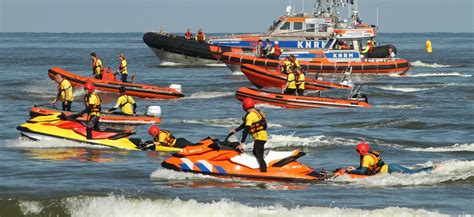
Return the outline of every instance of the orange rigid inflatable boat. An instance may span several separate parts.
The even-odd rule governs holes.
[[[96,89],[106,92],[110,92],[119,93],[119,88],[123,85],[126,89],[128,95],[133,96],[144,98],[157,99],[175,99],[185,96],[180,92],[175,89],[166,87],[162,87],[140,84],[124,83],[116,80],[112,72],[112,76],[106,76],[104,75],[102,80],[78,75],[60,68],[54,67],[48,70],[48,75],[52,80],[58,74],[62,75],[66,79],[70,81],[73,86],[82,86],[89,82],[93,83]]]
[[[188,146],[179,152],[174,154],[162,163],[163,168],[186,172],[190,172],[225,177],[239,177],[262,180],[270,180],[307,182],[320,181],[326,179],[326,174],[315,170],[297,161],[298,158],[306,154],[297,150],[287,152],[271,151],[266,155],[265,160],[267,164],[267,172],[260,172],[258,163],[256,159],[253,155],[238,152],[233,148],[218,140],[209,137],[202,140],[195,146]]]
[[[348,68],[352,67],[352,74],[359,74],[386,75],[393,74],[404,75],[410,68],[410,64],[408,60],[404,59],[392,59],[394,60],[378,61],[375,60],[371,61],[337,62],[319,61],[300,61],[301,68],[308,72],[315,73],[333,74],[334,73],[344,73]],[[221,60],[232,68],[246,64],[250,64],[273,70],[279,70],[279,66],[283,63],[284,60],[278,60],[256,57],[252,55],[248,55],[230,52],[226,52],[222,54]]]
[[[273,71],[268,70],[263,67],[258,66],[249,64],[243,64],[241,67],[241,71],[244,73],[251,83],[255,85],[257,88],[270,87],[275,87],[280,88],[285,85],[287,79],[287,75],[281,73],[277,70]],[[320,80],[315,79],[305,78],[305,89],[312,90],[325,90],[337,88],[338,89],[351,89],[351,86]]]
[[[255,89],[246,87],[241,87],[236,91],[236,95],[237,99],[241,101],[245,98],[249,97],[253,99],[257,104],[267,104],[281,107],[286,108],[371,108],[372,106],[366,102],[357,100],[320,97],[290,95],[260,90]]]
[[[157,117],[147,116],[141,115],[143,116],[137,115],[117,115],[102,113],[99,120],[100,123],[121,124],[139,125],[140,124],[159,124],[161,121],[161,119]],[[50,108],[40,107],[32,107],[30,113],[30,117],[33,118],[39,116],[43,116],[61,113],[61,112],[68,116],[73,114],[72,112],[62,111]],[[87,113],[82,116],[77,118],[76,120],[81,121],[87,121]]]

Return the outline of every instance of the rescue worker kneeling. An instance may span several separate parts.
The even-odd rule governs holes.
[[[411,174],[425,171],[429,171],[435,168],[433,167],[428,167],[417,169],[410,169],[402,166],[398,164],[386,164],[380,157],[380,153],[375,151],[371,150],[367,143],[361,143],[356,146],[356,150],[360,156],[360,164],[359,168],[351,167],[347,168],[348,173],[353,174],[370,175],[374,175],[380,173],[404,173]]]
[[[98,94],[94,92],[95,86],[91,83],[86,83],[84,87],[84,90],[86,93],[84,97],[85,107],[85,109],[81,112],[72,116],[74,117],[72,118],[81,116],[84,114],[88,114],[86,128],[87,126],[87,139],[93,139],[92,136],[92,130],[100,131],[99,124],[99,123],[101,108],[101,104],[102,100]]]
[[[120,96],[117,100],[117,102],[114,107],[109,109],[107,113],[111,113],[118,108],[122,109],[121,110],[121,112],[114,112],[114,114],[123,115],[131,115],[136,114],[136,111],[137,105],[135,101],[132,97],[127,95],[125,87],[122,86],[119,88]]]
[[[285,84],[283,93],[285,94],[294,95],[296,94],[296,77],[295,68],[293,67],[291,67],[287,76],[287,79],[286,84]]]
[[[183,148],[187,146],[193,145],[193,143],[183,138],[175,138],[169,131],[165,130],[161,130],[158,126],[154,125],[149,128],[149,133],[153,138],[153,145],[155,146],[149,147],[146,148],[154,150],[158,146],[165,146],[170,147]]]
[[[234,133],[243,129],[244,130],[242,135],[241,142],[237,149],[243,151],[244,147],[244,143],[249,133],[253,136],[254,142],[253,153],[257,160],[259,164],[261,172],[267,172],[267,167],[266,163],[264,159],[264,145],[268,139],[266,118],[265,114],[261,111],[255,108],[255,103],[252,98],[245,98],[242,102],[242,106],[244,111],[246,111],[246,114],[243,118],[243,123],[238,127],[229,131],[232,133]]]

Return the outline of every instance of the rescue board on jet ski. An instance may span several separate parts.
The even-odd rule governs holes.
[[[343,168],[339,168],[335,170],[334,170],[331,175],[330,177],[333,178],[344,176],[354,179],[367,178],[369,177],[369,175],[357,174],[352,174],[347,171],[347,169]],[[423,169],[434,170],[439,168],[443,166],[439,164],[435,164],[435,165],[423,168]],[[377,175],[376,173],[375,175]]]
[[[59,118],[58,115],[52,115],[48,116],[41,116],[31,119],[17,127],[21,134],[23,136],[36,141],[47,141],[60,140],[62,139],[85,144],[103,146],[113,148],[131,150],[140,150],[141,140],[137,138],[129,138],[129,136],[135,133],[129,131],[118,130],[96,131],[92,130],[92,139],[86,139],[86,126],[77,121],[71,120],[64,120]],[[182,150],[179,148],[158,146],[155,151],[177,151]]]
[[[241,71],[244,73],[251,83],[255,85],[258,88],[266,88],[273,87],[280,88],[285,85],[287,79],[287,75],[281,73],[277,70],[269,70],[263,67],[258,66],[249,64],[243,64],[241,67]],[[305,89],[310,90],[317,90],[340,89],[351,89],[352,87],[347,85],[315,79],[305,78]]]
[[[158,99],[174,99],[184,97],[182,93],[173,88],[165,87],[152,86],[152,85],[126,83],[116,80],[114,76],[107,76],[107,78],[103,77],[103,79],[97,79],[78,75],[60,68],[54,67],[48,70],[48,75],[52,80],[58,74],[62,75],[66,79],[74,86],[82,86],[89,82],[94,83],[95,88],[102,91],[107,92],[119,93],[119,88],[122,86],[126,88],[127,95],[139,97],[143,98]]]
[[[258,90],[253,88],[241,87],[236,92],[236,96],[239,101],[241,101],[245,98],[249,97],[253,99],[257,104],[267,104],[287,108],[352,108],[371,108],[371,105],[364,101],[346,99],[330,98],[324,97],[302,96],[292,95],[277,93],[269,91]]]
[[[100,123],[119,124],[139,125],[142,124],[157,124],[161,122],[160,118],[156,117],[141,115],[123,115],[105,114],[101,114],[99,121]],[[64,115],[69,116],[73,114],[72,112],[56,110],[56,109],[41,107],[32,107],[30,113],[30,117],[33,118],[39,116],[51,115],[60,113],[64,113]],[[87,114],[85,114],[80,117],[76,118],[76,120],[81,121],[87,121]]]
[[[409,70],[411,66],[409,61],[405,59],[397,59],[382,61],[378,61],[375,59],[372,61],[361,61],[341,62],[315,61],[300,61],[301,68],[307,72],[329,74],[340,73],[344,73],[348,68],[352,68],[352,73],[355,74],[378,75],[388,75],[392,74],[403,75]],[[227,67],[233,68],[238,65],[239,69],[242,64],[250,64],[273,70],[279,70],[279,67],[283,64],[284,60],[278,60],[256,57],[252,55],[242,54],[240,53],[226,52],[222,54],[221,60],[229,66]]]
[[[179,152],[174,154],[163,162],[162,167],[178,171],[198,173],[209,175],[227,177],[238,177],[262,180],[271,180],[290,181],[307,182],[320,181],[326,179],[326,174],[317,171],[297,161],[298,158],[306,154],[297,150],[285,152],[270,151],[265,158],[267,165],[267,172],[260,172],[259,165],[256,159],[253,155],[238,152],[234,148],[222,145],[218,140],[209,137],[202,140],[194,146],[188,146]]]

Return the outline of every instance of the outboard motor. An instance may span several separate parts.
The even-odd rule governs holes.
[[[160,106],[149,106],[147,110],[146,115],[161,118],[162,114],[162,111]]]
[[[374,47],[371,53],[368,53],[368,58],[385,58],[389,55],[388,50],[390,48],[392,48],[393,52],[395,52],[395,54],[397,54],[397,50],[395,46],[393,45],[381,45],[383,46],[378,46]]]
[[[179,84],[172,84],[168,87],[171,89],[174,89],[180,93],[182,93],[182,86]]]

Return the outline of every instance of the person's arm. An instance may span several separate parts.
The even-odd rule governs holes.
[[[366,175],[368,171],[368,168],[366,167],[362,167],[349,171],[348,172],[348,173],[353,174],[355,174]]]
[[[242,142],[243,144],[248,136],[250,128],[250,126],[245,126],[244,129],[241,140],[241,144]]]
[[[136,112],[137,104],[135,103],[133,103],[133,113],[136,114]]]
[[[109,109],[108,112],[111,112],[119,108],[119,107],[121,103],[121,99],[120,101],[121,97],[120,96],[115,105],[115,106]]]

